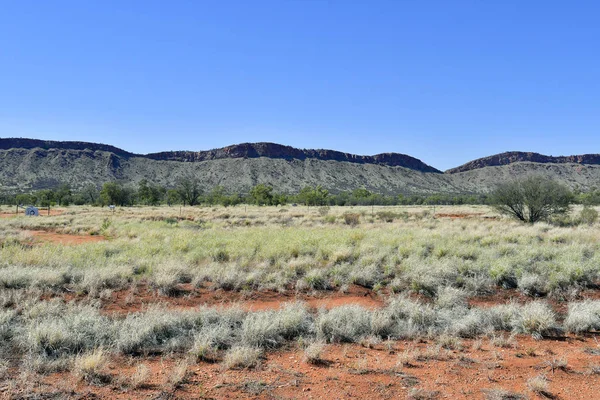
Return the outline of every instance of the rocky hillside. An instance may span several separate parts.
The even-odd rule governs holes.
[[[9,138],[0,140],[0,150],[20,149],[67,150],[93,151],[110,152],[122,158],[145,158],[154,160],[188,162],[197,162],[224,159],[247,158],[257,158],[264,157],[274,159],[299,160],[314,159],[326,161],[339,161],[363,164],[372,164],[403,167],[424,172],[442,172],[417,159],[407,155],[396,153],[385,153],[372,156],[362,156],[330,150],[322,150],[300,149],[273,143],[243,143],[206,151],[174,151],[155,153],[143,155],[131,153],[109,145],[81,142],[69,142],[47,141],[31,139]]]
[[[388,194],[471,193],[484,193],[493,189],[497,183],[520,176],[534,174],[547,176],[571,186],[586,189],[600,185],[600,155],[561,157],[550,157],[532,153],[505,153],[474,161],[443,173],[413,157],[396,153],[388,153],[371,156],[361,156],[329,150],[304,150],[271,143],[248,143],[207,151],[189,151],[167,152],[143,155],[131,153],[112,146],[81,142],[58,142],[27,139],[0,139],[0,190],[11,191],[37,189],[53,187],[65,182],[77,189],[89,183],[100,185],[104,182],[117,180],[136,185],[142,178],[171,188],[178,177],[190,174],[197,176],[206,191],[219,184],[231,192],[245,192],[258,183],[270,184],[281,192],[295,192],[306,186],[322,185],[333,192],[363,187],[376,192]]]
[[[445,171],[452,174],[486,167],[507,165],[520,162],[527,162],[545,164],[575,164],[600,165],[600,154],[591,154],[553,157],[531,152],[520,152],[515,151],[511,152],[506,152],[474,160],[455,168]]]

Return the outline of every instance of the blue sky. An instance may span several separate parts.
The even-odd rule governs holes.
[[[534,151],[554,155],[600,153],[600,6],[598,2],[534,1],[362,1],[343,0],[203,1],[62,1],[34,2],[0,0],[0,136],[102,142],[140,153],[168,150],[203,150],[242,142],[271,141],[303,148],[327,148],[361,154],[392,152],[408,153],[440,169],[451,168],[475,158],[510,150]]]

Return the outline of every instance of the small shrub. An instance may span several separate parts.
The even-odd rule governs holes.
[[[547,303],[536,301],[523,305],[519,311],[519,315],[515,327],[519,332],[532,334],[536,338],[541,338],[543,334],[548,332],[556,326],[555,314]]]
[[[397,214],[393,212],[389,211],[382,211],[377,213],[377,217],[381,220],[387,223],[391,223],[397,218]]]
[[[168,377],[168,382],[172,387],[176,388],[180,386],[186,382],[187,376],[187,370],[189,365],[186,360],[181,360],[176,363]]]
[[[360,222],[360,214],[356,213],[350,213],[348,212],[343,214],[343,216],[345,224],[353,226],[358,225]]]
[[[435,303],[438,307],[444,308],[448,308],[465,307],[467,304],[467,293],[463,290],[451,287],[445,287],[437,291]]]
[[[545,375],[540,375],[530,378],[527,382],[527,386],[532,392],[548,397],[549,391],[548,393],[549,387],[548,380]]]
[[[322,342],[316,342],[308,345],[304,352],[304,357],[305,361],[311,364],[320,364],[324,362],[322,358],[322,354],[325,347],[325,344]]]
[[[138,364],[134,372],[129,380],[129,386],[133,389],[142,389],[148,386],[148,384],[150,377],[150,369],[147,365],[143,364]]]
[[[108,361],[108,359],[105,353],[101,348],[91,353],[78,356],[75,360],[73,372],[76,377],[89,383],[97,383],[95,384],[105,383],[109,380],[108,376],[102,373],[106,366]]]
[[[316,328],[318,337],[333,342],[357,342],[371,332],[371,319],[370,312],[364,308],[357,305],[344,305],[330,310],[321,314],[316,321]]]
[[[493,335],[490,339],[490,344],[495,347],[506,348],[516,348],[517,346],[517,342],[514,335],[506,336],[503,334],[498,335],[500,336]]]
[[[590,225],[593,225],[598,219],[598,211],[590,207],[585,206],[581,211],[579,215],[579,219],[582,223]]]
[[[546,295],[548,292],[546,285],[548,280],[543,278],[539,275],[535,274],[524,274],[518,281],[518,287],[524,294],[537,297]]]
[[[196,338],[190,352],[196,359],[209,362],[215,362],[218,358],[218,348],[213,338],[202,334],[199,334]]]
[[[565,319],[564,324],[565,329],[570,332],[579,333],[595,330],[600,330],[600,301],[595,301],[587,300],[582,302],[574,303],[569,304],[567,316]]]
[[[330,207],[328,206],[323,206],[318,208],[318,211],[321,216],[324,216],[328,215],[330,211]]]
[[[244,369],[258,367],[263,353],[262,349],[256,347],[242,346],[236,346],[227,351],[224,360],[224,367],[227,369]]]

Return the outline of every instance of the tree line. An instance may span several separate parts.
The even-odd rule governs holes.
[[[198,180],[193,177],[178,178],[173,187],[165,187],[143,179],[136,186],[119,182],[107,182],[100,186],[89,184],[78,190],[74,190],[67,184],[60,185],[53,189],[46,189],[25,193],[0,194],[0,204],[50,206],[87,205],[105,206],[110,205],[122,206],[145,205],[155,206],[163,204],[170,205],[216,205],[231,206],[239,204],[268,205],[300,204],[308,206],[401,205],[451,205],[498,204],[498,190],[489,194],[432,194],[428,195],[406,194],[389,195],[377,193],[364,188],[332,193],[320,185],[312,187],[308,186],[293,194],[277,192],[272,186],[265,184],[257,184],[246,193],[230,193],[222,186],[216,186],[207,191],[203,190]],[[585,192],[569,192],[570,201],[590,206],[600,204],[600,188]],[[515,184],[499,185],[506,195],[509,188],[514,188]],[[547,185],[544,190],[551,188]]]

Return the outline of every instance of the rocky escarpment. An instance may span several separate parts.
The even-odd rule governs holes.
[[[261,157],[292,160],[301,160],[314,159],[326,161],[335,161],[403,167],[423,172],[441,173],[442,172],[411,156],[397,153],[385,153],[372,156],[364,156],[330,150],[299,149],[274,143],[263,143],[245,143],[212,150],[195,152],[187,151],[174,151],[149,154],[145,156],[154,160],[176,161],[189,161],[193,162],[232,158],[257,158]]]
[[[133,157],[137,157],[163,161],[196,162],[224,159],[247,158],[258,158],[262,157],[275,159],[298,160],[316,159],[326,161],[337,161],[364,164],[374,164],[387,166],[402,167],[422,172],[442,173],[440,171],[411,156],[397,153],[385,153],[372,156],[362,156],[330,150],[299,149],[274,143],[243,143],[206,151],[170,151],[143,155],[128,152],[112,146],[101,144],[81,142],[65,142],[15,138],[9,139],[0,139],[0,150],[19,149],[34,149],[39,148],[47,150],[53,149],[60,150],[81,150],[109,152],[126,159]]]
[[[137,156],[136,154],[128,152],[113,146],[102,144],[74,141],[54,141],[33,139],[21,138],[0,138],[0,150],[23,149],[38,149],[36,148],[47,150],[53,149],[60,150],[84,150],[109,152],[121,157],[126,157]]]
[[[518,152],[514,151],[494,155],[474,160],[455,168],[447,170],[446,173],[453,174],[491,166],[500,166],[520,162],[529,162],[545,164],[549,163],[556,164],[577,164],[600,165],[600,154],[592,154],[565,156],[548,156],[532,152]]]

